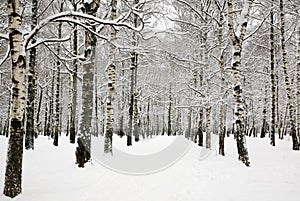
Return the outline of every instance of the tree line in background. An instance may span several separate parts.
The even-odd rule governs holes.
[[[271,145],[275,146],[277,138],[282,139],[287,135],[292,136],[292,150],[299,150],[300,130],[300,5],[298,0],[203,0],[199,1],[185,0],[80,0],[38,1],[9,0],[0,6],[0,84],[0,113],[0,134],[9,137],[9,142],[4,191],[5,196],[14,197],[21,193],[23,146],[25,136],[25,149],[34,149],[34,139],[40,135],[52,137],[54,146],[59,146],[59,137],[63,134],[69,136],[71,144],[77,141],[76,162],[80,168],[91,159],[91,136],[104,136],[104,153],[112,155],[112,139],[113,133],[126,137],[128,147],[142,138],[148,138],[154,135],[183,135],[201,146],[211,149],[211,134],[219,134],[219,155],[225,155],[225,146],[224,139],[227,134],[235,134],[239,158],[246,166],[250,165],[245,136],[264,137],[269,136]]]

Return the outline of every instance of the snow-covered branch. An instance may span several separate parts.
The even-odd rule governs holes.
[[[41,39],[37,40],[34,44],[32,44],[25,49],[28,50],[37,46],[41,44],[50,43],[54,43],[65,42],[69,40],[70,40],[70,36],[67,37],[59,39],[57,38],[45,39]]]
[[[95,23],[92,25],[103,25],[120,26],[128,28],[135,31],[139,32],[143,29],[144,25],[143,21],[141,20],[142,22],[139,27],[136,27],[128,23],[124,22],[125,21],[124,16],[121,17],[114,20],[106,20],[87,14],[75,11],[68,11],[59,13],[56,14],[48,17],[43,20],[26,36],[25,41],[25,48],[27,47],[31,39],[44,27],[51,22],[60,21],[66,21],[71,23],[75,23],[83,25],[86,27],[92,22]],[[76,17],[80,20],[84,20],[85,21],[79,23],[78,21],[73,18]]]
[[[0,33],[0,39],[9,40],[9,38],[8,34],[4,34]]]
[[[10,45],[8,45],[8,48],[5,55],[1,61],[0,59],[0,65],[1,67],[3,63],[9,58],[10,52],[11,48],[10,50]]]

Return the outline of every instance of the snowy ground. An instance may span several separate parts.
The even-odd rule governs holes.
[[[75,158],[74,152],[75,146],[68,143],[66,138],[62,137],[59,147],[54,147],[51,141],[44,137],[39,137],[36,142],[35,151],[25,151],[23,175],[23,193],[12,200],[24,201],[120,201],[221,201],[283,201],[300,201],[299,191],[300,183],[300,152],[291,151],[291,142],[287,139],[278,142],[275,148],[269,145],[268,139],[258,139],[248,138],[247,141],[250,154],[251,166],[247,168],[237,160],[236,146],[233,138],[226,138],[226,157],[218,156],[215,148],[205,160],[199,160],[201,149],[194,144],[181,159],[171,167],[154,174],[139,176],[125,175],[110,170],[95,162],[88,164],[85,169],[80,169],[74,164]],[[142,141],[127,150],[124,145],[125,138],[116,140],[115,146],[129,153],[149,154],[149,146],[158,152],[165,146],[172,143],[174,137],[161,136],[149,141]],[[2,195],[7,144],[7,139],[0,135],[0,201],[6,201],[11,200]]]

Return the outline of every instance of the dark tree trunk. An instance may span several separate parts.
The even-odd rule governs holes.
[[[85,33],[85,60],[83,64],[84,74],[83,73],[82,96],[82,110],[80,126],[77,141],[78,146],[77,146],[75,154],[76,154],[76,161],[79,167],[84,167],[84,164],[90,160],[91,156],[91,139],[92,121],[93,99],[93,94],[94,90],[93,88],[94,74],[95,56],[96,40],[96,36],[87,31]],[[89,3],[87,1],[84,5],[85,13],[95,16],[100,4],[100,0],[94,0]],[[91,28],[95,31],[95,26]]]
[[[150,135],[152,138],[152,133],[150,133],[150,99],[148,99],[147,108],[146,124],[146,137],[148,138]]]
[[[77,101],[77,74],[78,64],[77,60],[74,60],[73,63],[72,83],[72,103],[71,107],[70,126],[70,143],[75,143],[76,133],[76,119]],[[76,55],[78,54],[77,30],[77,26],[75,25],[74,24],[73,42],[73,54]],[[74,5],[74,10],[76,10],[76,5]]]
[[[54,139],[53,144],[54,146],[58,146],[58,140],[59,136],[61,133],[60,127],[61,109],[60,96],[61,98],[61,77],[60,72],[61,66],[61,62],[58,58],[58,60],[56,63],[56,77],[55,102],[55,106],[54,125]],[[60,39],[62,36],[62,22],[60,22],[58,26],[58,38]],[[60,12],[63,12],[64,0],[62,0],[60,3]],[[60,44],[58,44],[57,49],[57,54],[59,57],[61,49],[61,48]]]
[[[38,131],[34,134],[38,135],[37,134],[42,132],[42,128],[41,124],[42,125],[40,121],[40,114],[42,102],[43,94],[43,89],[41,86],[40,89],[39,100],[37,109],[36,113],[38,114],[36,116],[37,120],[36,118],[37,126],[36,124],[37,130]]]
[[[272,0],[272,3],[270,17],[270,58],[271,62],[270,64],[271,74],[270,72],[271,78],[271,117],[270,134],[271,142],[270,142],[272,146],[275,146],[275,115],[276,109],[275,104],[276,94],[275,75],[275,58],[274,31],[274,11],[273,13],[274,0]]]
[[[198,128],[197,132],[198,140],[198,144],[199,146],[203,146],[203,116],[204,118],[203,110],[204,109],[200,108],[199,115]]]
[[[25,148],[28,149],[34,149],[34,143],[35,127],[34,123],[35,123],[34,119],[35,109],[36,84],[35,82],[36,78],[35,76],[36,58],[36,49],[35,47],[30,49],[29,68],[29,72],[27,76],[28,78],[27,102],[26,113],[26,122],[25,143]],[[31,30],[34,29],[37,24],[37,0],[32,0],[32,21]],[[32,43],[35,43],[35,40],[33,38]]]
[[[49,124],[47,124],[48,120],[48,105],[46,101],[45,106],[44,121],[44,136],[48,136],[50,134],[46,131],[48,131],[47,125]]]
[[[4,135],[3,130],[3,119],[1,115],[0,120],[0,135]]]
[[[167,132],[168,136],[172,135],[172,123],[171,119],[172,120],[171,116],[172,102],[171,88],[171,84],[170,86],[169,99],[168,115],[168,125]]]

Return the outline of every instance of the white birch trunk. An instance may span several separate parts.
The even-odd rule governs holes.
[[[225,100],[224,100],[226,96],[225,95],[225,70],[224,52],[222,45],[223,43],[223,21],[224,23],[223,15],[221,12],[221,8],[219,11],[219,21],[218,34],[219,52],[220,56],[219,58],[219,62],[220,68],[219,66],[221,77],[221,85],[220,90],[221,94],[220,111],[220,118],[219,137],[219,154],[225,156],[224,145],[225,147],[224,138],[225,140],[226,124],[226,107]]]
[[[233,47],[232,67],[234,87],[233,93],[235,104],[235,108],[234,112],[235,118],[236,132],[237,146],[239,158],[246,166],[250,165],[248,153],[246,146],[246,141],[244,125],[244,118],[245,114],[244,107],[243,95],[240,70],[241,64],[241,56],[242,46],[246,31],[249,15],[253,2],[253,0],[247,0],[246,4],[242,12],[240,23],[237,32],[234,30],[233,15],[233,7],[232,0],[228,0],[227,4],[228,6],[228,22],[229,32]]]
[[[282,58],[283,66],[282,66],[285,78],[286,89],[287,93],[287,99],[289,107],[289,117],[290,129],[290,133],[292,137],[292,149],[295,150],[299,150],[299,144],[296,131],[295,117],[295,113],[293,101],[291,83],[288,72],[287,59],[287,55],[285,43],[285,24],[284,7],[283,0],[280,0],[280,16],[281,28],[280,26],[281,34],[281,42],[282,54]]]
[[[11,101],[10,122],[10,135],[8,145],[4,189],[3,194],[7,196],[12,198],[18,195],[22,192],[22,166],[23,152],[24,120],[24,116],[26,101],[25,76],[26,60],[25,56],[25,52],[22,40],[22,21],[19,2],[18,0],[8,0],[7,3],[9,23],[8,27],[10,44],[11,52],[10,50],[12,65],[12,87],[11,96],[10,103]]]
[[[112,156],[112,141],[114,122],[114,113],[113,102],[115,91],[116,68],[115,61],[115,56],[116,50],[115,46],[112,44],[110,46],[109,58],[109,62],[107,71],[108,81],[107,91],[106,112],[106,128],[105,133],[104,152],[107,154],[111,154]],[[116,19],[117,7],[117,0],[111,0],[111,13],[110,20],[114,20]],[[110,43],[114,43],[116,39],[116,31],[115,29],[112,25],[110,28]]]
[[[206,148],[209,149],[211,148],[211,110],[210,93],[210,85],[208,81],[207,82],[207,91],[206,95],[207,99],[206,106]]]

